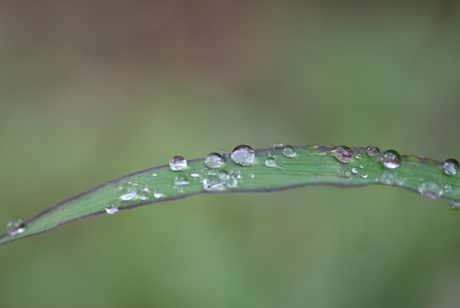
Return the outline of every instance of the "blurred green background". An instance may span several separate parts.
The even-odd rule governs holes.
[[[257,148],[280,142],[287,144],[344,144],[350,146],[378,145],[382,149],[394,148],[404,154],[418,154],[441,160],[451,157],[460,158],[459,128],[460,104],[460,7],[457,1],[410,1],[381,3],[374,1],[76,1],[41,1],[4,1],[0,3],[0,179],[1,189],[0,224],[15,218],[27,219],[55,203],[114,178],[149,167],[166,164],[173,155],[195,158],[244,143]],[[381,187],[346,189],[313,187],[266,194],[227,194],[203,195],[75,222],[53,231],[0,247],[0,307],[458,307],[460,300],[460,215],[449,210],[444,200],[429,200],[400,189]]]

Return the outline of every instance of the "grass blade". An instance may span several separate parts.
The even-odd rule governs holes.
[[[44,232],[60,225],[91,216],[106,213],[112,214],[120,210],[186,197],[201,193],[226,192],[265,192],[309,185],[331,185],[343,187],[351,187],[375,184],[400,187],[413,191],[430,198],[444,198],[450,201],[453,208],[460,208],[460,179],[457,174],[458,162],[453,159],[441,162],[419,156],[399,155],[395,150],[382,153],[376,147],[363,147],[310,146],[284,147],[280,145],[272,148],[254,150],[246,146],[238,146],[231,155],[212,153],[205,158],[185,162],[179,157],[174,157],[169,165],[152,168],[125,176],[111,181],[55,205],[25,222],[17,221],[11,223],[7,232],[0,236],[0,245]]]

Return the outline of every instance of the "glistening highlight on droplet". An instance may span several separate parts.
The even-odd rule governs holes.
[[[246,145],[238,145],[232,152],[230,156],[233,162],[239,165],[246,167],[251,166],[253,162],[255,156],[255,152],[250,146]]]
[[[399,167],[401,163],[401,157],[399,153],[397,151],[393,150],[387,150],[382,154],[381,161],[385,168],[391,169],[395,169]]]

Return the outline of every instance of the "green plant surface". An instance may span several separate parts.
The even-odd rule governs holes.
[[[444,198],[449,200],[453,209],[460,207],[460,180],[457,175],[458,161],[451,159],[441,162],[419,156],[400,155],[394,149],[382,152],[376,147],[316,146],[285,146],[278,144],[271,148],[254,150],[248,146],[242,145],[235,148],[231,154],[210,153],[206,158],[196,159],[188,162],[181,156],[173,157],[169,165],[151,168],[116,179],[57,204],[25,222],[17,220],[10,223],[9,230],[0,237],[0,245],[40,233],[70,222],[103,213],[114,214],[119,211],[145,205],[182,198],[202,193],[229,192],[265,192],[311,185],[332,185],[342,187],[351,187],[376,184],[401,187],[433,199]]]

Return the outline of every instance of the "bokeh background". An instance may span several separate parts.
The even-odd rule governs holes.
[[[460,7],[458,1],[269,1],[28,1],[0,1],[0,224],[15,218],[26,219],[62,200],[114,178],[152,166],[166,164],[174,154],[194,158],[244,143],[257,148],[280,142],[287,144],[344,144],[350,146],[378,145],[381,149],[393,148],[405,154],[420,154],[440,160],[460,156],[459,130],[460,102]],[[311,187],[267,194],[226,194],[206,195],[125,211],[113,216],[97,216],[60,227],[50,232],[0,247],[0,307],[453,307],[459,307],[460,295],[460,215],[449,210],[445,200],[429,200],[403,190],[386,187],[340,189],[329,187]]]

